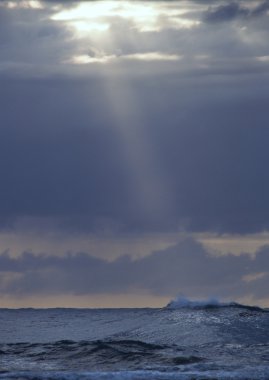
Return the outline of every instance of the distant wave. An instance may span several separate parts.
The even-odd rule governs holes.
[[[230,308],[234,308],[251,310],[258,311],[264,311],[264,312],[268,311],[267,309],[263,309],[257,306],[254,306],[244,305],[234,302],[222,302],[215,298],[210,298],[206,300],[192,300],[182,296],[179,296],[169,302],[165,308],[170,309],[182,309],[186,308],[191,309],[207,309]]]

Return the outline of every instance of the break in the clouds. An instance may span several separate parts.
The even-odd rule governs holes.
[[[19,236],[24,230],[29,250],[33,248],[29,239],[34,235],[35,247],[39,237],[44,240],[56,235],[78,242],[80,237],[112,236],[116,239],[125,236],[159,236],[178,232],[228,235],[237,233],[240,239],[254,233],[258,235],[269,229],[268,124],[269,68],[269,1],[130,1],[26,1],[0,1],[0,216],[1,236]],[[89,269],[97,262],[113,276],[113,268],[119,264],[133,271],[136,265],[128,259],[110,264],[102,260],[110,255],[100,252],[100,259],[87,258]],[[17,280],[23,290],[29,274],[27,269]],[[144,273],[140,280],[145,289],[151,289]],[[238,278],[253,274],[249,271],[236,273]],[[236,266],[237,258],[229,258],[229,266]],[[46,263],[58,259],[38,257]],[[64,267],[70,258],[65,257],[60,263]],[[141,266],[147,266],[147,259],[141,259]],[[204,253],[201,260],[206,264],[208,259]],[[65,270],[60,282],[68,277]],[[173,293],[179,284],[168,289]],[[189,251],[189,260],[196,256]]]
[[[0,280],[0,293],[18,297],[27,296],[61,295],[66,294],[72,295],[111,294],[147,294],[157,296],[174,296],[179,293],[194,297],[218,296],[225,299],[233,298],[240,299],[253,299],[260,302],[268,302],[269,264],[268,245],[256,252],[255,259],[247,254],[241,254],[240,256],[226,255],[219,257],[210,255],[206,249],[200,244],[191,239],[187,239],[176,245],[136,260],[132,260],[130,256],[122,256],[111,262],[82,253],[60,257],[44,255],[35,255],[26,252],[17,258],[11,258],[9,254],[5,253],[0,256],[1,273]]]

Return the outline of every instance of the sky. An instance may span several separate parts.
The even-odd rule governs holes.
[[[0,0],[0,307],[162,307],[178,294],[198,300],[211,297],[265,306],[269,306],[269,148],[268,106],[269,92],[269,1],[239,0],[165,0],[145,1]]]

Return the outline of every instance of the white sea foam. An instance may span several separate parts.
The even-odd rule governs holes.
[[[170,301],[166,307],[167,308],[171,309],[190,308],[194,308],[215,307],[224,307],[233,306],[237,304],[233,302],[222,302],[216,298],[209,298],[205,300],[192,300],[187,298],[183,296],[179,296],[174,299]]]

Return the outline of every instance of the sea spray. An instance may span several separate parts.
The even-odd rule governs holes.
[[[235,302],[222,302],[216,298],[209,298],[205,300],[192,300],[186,297],[182,296],[177,296],[176,298],[172,300],[167,304],[166,308],[176,309],[176,308],[180,309],[181,308],[196,308],[213,307],[211,308],[218,307],[227,307],[237,305]]]
[[[261,308],[257,306],[244,305],[236,302],[223,302],[216,298],[210,298],[203,300],[192,300],[187,298],[183,296],[178,296],[167,304],[165,308],[168,309],[207,309],[230,308],[237,308],[267,312],[269,310]]]

